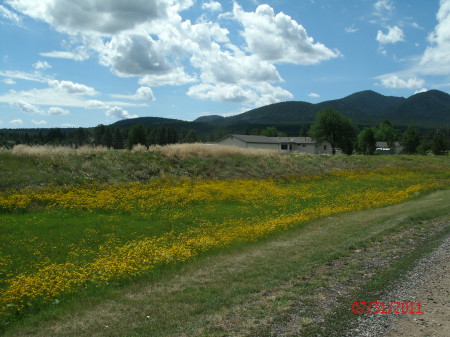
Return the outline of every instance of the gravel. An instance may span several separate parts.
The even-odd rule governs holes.
[[[387,305],[392,301],[421,303],[421,310],[425,314],[366,314],[359,316],[356,328],[349,330],[346,335],[370,337],[381,336],[450,336],[450,315],[448,303],[450,302],[450,237],[449,235],[441,245],[432,252],[423,257],[418,263],[415,268],[402,278],[386,296],[378,301],[384,301]],[[448,226],[450,222],[442,225]]]

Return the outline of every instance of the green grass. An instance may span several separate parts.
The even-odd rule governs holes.
[[[178,151],[168,146],[145,152],[132,152],[124,150],[85,150],[78,152],[72,149],[62,150],[43,149],[27,152],[0,151],[0,169],[2,176],[0,183],[0,191],[4,190],[47,185],[75,185],[95,183],[114,183],[135,181],[146,182],[153,179],[172,177],[218,178],[222,179],[237,178],[253,178],[284,177],[292,175],[317,175],[337,170],[391,168],[419,169],[423,170],[450,169],[450,157],[430,156],[325,156],[301,154],[288,155],[270,152],[244,152],[246,150],[222,149],[218,146],[200,148],[202,153],[190,152],[189,148]]]
[[[351,302],[384,293],[387,285],[412,266],[416,260],[435,245],[448,231],[450,191],[446,190],[390,207],[339,215],[314,221],[262,241],[230,250],[204,256],[176,268],[164,270],[155,278],[144,278],[117,288],[102,291],[96,296],[87,296],[47,308],[38,315],[24,319],[18,325],[10,327],[6,336],[32,335],[37,336],[144,336],[213,336],[236,335],[263,336],[276,335],[289,331],[297,335],[313,336],[335,330],[342,331],[356,317],[351,312]],[[388,265],[366,266],[375,257],[389,259]],[[338,296],[334,290],[337,283],[342,294]],[[319,317],[325,318],[321,324]]]
[[[363,157],[294,155],[290,156],[270,153],[186,155],[167,153],[159,150],[146,152],[113,151],[22,154],[0,151],[0,169],[7,173],[0,183],[0,193],[7,193],[27,187],[23,193],[40,191],[40,186],[53,185],[56,192],[63,186],[92,187],[88,194],[131,182],[163,181],[168,192],[173,188],[175,199],[160,203],[158,207],[138,208],[141,199],[136,199],[130,209],[86,209],[70,210],[63,207],[47,207],[45,202],[34,202],[25,208],[0,212],[0,256],[9,261],[0,271],[0,289],[7,287],[7,279],[21,273],[32,273],[50,262],[61,263],[68,262],[83,263],[95,260],[101,245],[120,246],[134,240],[196,229],[204,220],[217,226],[228,222],[244,226],[298,213],[303,210],[331,206],[338,212],[322,219],[290,226],[285,233],[273,232],[253,242],[244,239],[224,247],[216,247],[200,253],[187,262],[163,264],[137,277],[116,280],[94,287],[89,285],[70,294],[62,294],[52,302],[35,302],[28,310],[2,321],[0,330],[11,337],[29,333],[74,336],[139,336],[200,335],[221,336],[230,334],[267,336],[293,330],[311,336],[324,331],[344,331],[355,316],[342,313],[354,297],[381,293],[397,273],[408,269],[425,252],[424,247],[432,247],[446,231],[431,219],[437,218],[448,222],[450,194],[447,190],[424,196],[435,188],[448,188],[450,163],[448,157],[394,156]],[[359,193],[368,199],[367,191],[382,192],[392,189],[400,191],[425,182],[435,182],[436,186],[411,195],[414,200],[394,206],[342,215],[338,213],[347,206],[345,198]],[[195,196],[206,192],[195,187],[207,178],[222,178],[211,182],[229,181],[238,177],[254,179],[262,184],[267,177],[277,177],[273,191],[259,190],[248,203],[235,198],[233,194],[247,196],[236,184],[206,191],[211,196],[203,201],[174,188],[181,185],[179,177],[191,177],[186,188]],[[364,259],[372,253],[388,262],[375,270],[380,278],[368,275]],[[376,173],[379,168],[407,169],[409,173],[397,175],[395,179]],[[328,173],[361,169],[366,173],[335,175]],[[347,290],[336,298],[333,290],[337,283]],[[227,188],[232,190],[224,200],[214,200],[215,196],[228,193]],[[311,196],[304,199],[294,191],[311,192]],[[323,313],[319,308],[329,300],[332,305]],[[415,244],[402,247],[406,237]],[[277,190],[290,192],[276,196]],[[375,199],[377,208],[384,204]],[[363,208],[374,207],[368,202]]]

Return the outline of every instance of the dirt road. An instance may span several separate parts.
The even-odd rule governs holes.
[[[421,303],[421,310],[424,314],[392,314],[388,315],[372,314],[360,319],[360,323],[355,332],[360,336],[381,336],[395,337],[400,336],[413,337],[450,336],[450,235],[440,247],[424,257],[412,271],[384,299],[387,304],[391,301]]]

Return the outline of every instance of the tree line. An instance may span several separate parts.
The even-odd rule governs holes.
[[[128,129],[123,129],[113,126],[106,126],[101,124],[93,128],[82,128],[70,129],[52,128],[44,131],[37,129],[30,132],[23,132],[20,130],[6,130],[0,131],[0,147],[9,148],[19,144],[34,145],[54,145],[78,147],[86,145],[93,146],[104,146],[113,149],[131,149],[134,145],[139,144],[146,146],[157,145],[164,145],[178,143],[194,143],[202,140],[194,129],[182,130],[177,132],[173,127],[163,125],[147,128],[143,125],[139,124],[135,125]]]
[[[275,126],[269,126],[262,128],[243,126],[239,129],[218,128],[213,130],[207,135],[199,135],[195,129],[176,129],[168,125],[149,127],[139,124],[134,125],[129,128],[120,128],[113,125],[107,126],[101,124],[94,128],[62,129],[58,128],[46,129],[37,129],[26,132],[19,130],[0,130],[0,147],[10,148],[16,144],[39,145],[59,145],[77,147],[85,145],[94,146],[103,146],[115,149],[130,149],[137,144],[141,144],[145,146],[158,145],[165,145],[177,143],[213,142],[230,133],[240,133],[273,137],[293,136],[292,124],[288,130],[279,131]],[[418,153],[423,154],[430,152],[437,155],[448,154],[448,130],[437,130],[421,132],[412,125],[401,133],[387,120],[376,126],[358,129],[351,120],[335,109],[327,108],[322,110],[316,115],[316,119],[312,125],[302,124],[297,135],[302,137],[309,136],[319,141],[325,140],[331,143],[333,153],[339,150],[343,153],[348,154],[357,153],[365,155],[370,155],[376,152],[376,143],[381,141],[386,142],[386,148],[393,149],[397,141],[403,148],[403,152],[410,154]]]
[[[367,127],[359,131],[349,118],[345,117],[335,109],[327,108],[320,111],[307,134],[317,141],[326,140],[331,144],[333,155],[338,148],[345,154],[353,154],[354,152],[365,155],[370,155],[374,154],[377,148],[376,143],[380,141],[386,142],[386,148],[394,149],[396,141],[402,146],[404,153],[411,154],[419,153],[424,154],[430,151],[436,155],[441,155],[448,154],[448,136],[439,130],[423,135],[413,126],[410,124],[403,134],[399,135],[389,121],[385,120],[380,125],[373,127]]]

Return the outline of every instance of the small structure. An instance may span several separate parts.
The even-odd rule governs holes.
[[[393,147],[391,148],[386,141],[377,141],[376,144],[376,153],[383,154],[399,154],[402,152],[403,148],[399,143],[400,142],[394,142]]]
[[[313,154],[331,154],[331,145],[328,141],[317,142],[309,137],[271,137],[250,135],[230,134],[217,141],[217,144],[223,145],[236,146],[243,148],[251,148],[273,150],[289,153],[296,152],[301,152]]]

